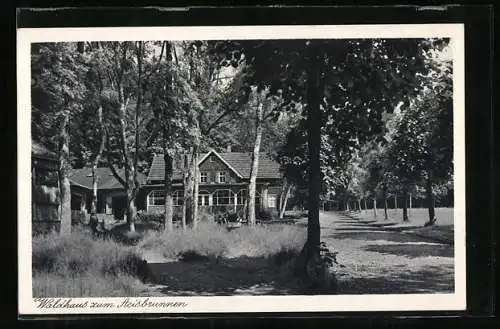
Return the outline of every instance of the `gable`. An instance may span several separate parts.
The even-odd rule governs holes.
[[[236,177],[245,179],[249,179],[251,170],[252,154],[249,152],[227,152],[223,153],[211,152],[200,154],[200,171],[210,169],[210,156],[215,155],[217,160],[213,166],[217,165],[217,168],[225,168]],[[282,175],[281,175],[279,163],[264,153],[260,153],[259,160],[259,168],[257,178],[260,179],[280,179]],[[164,177],[164,159],[162,153],[154,156],[147,179],[150,181],[163,181]],[[182,169],[177,166],[174,166],[173,175],[173,180],[182,180],[183,174]]]
[[[207,176],[207,183],[211,183],[218,182],[218,176],[220,172],[225,172],[225,179],[228,184],[240,182],[242,177],[229,166],[216,155],[210,155],[200,163],[199,168],[200,175],[205,172]]]

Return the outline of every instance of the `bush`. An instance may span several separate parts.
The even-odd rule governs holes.
[[[259,211],[258,216],[261,221],[266,221],[279,220],[279,215],[276,209],[269,209],[267,210],[263,210]]]
[[[141,212],[137,214],[137,222],[147,223],[154,222],[163,223],[164,219],[164,215],[163,213],[145,212]]]
[[[69,236],[61,236],[54,233],[33,238],[32,262],[35,296],[47,296],[53,293],[58,293],[61,289],[65,292],[59,296],[82,296],[82,292],[71,289],[71,284],[80,285],[86,291],[83,295],[98,293],[103,282],[112,278],[118,286],[122,278],[124,286],[130,287],[127,282],[145,280],[145,265],[139,253],[132,247],[127,247],[110,240],[95,239],[89,232],[81,231],[75,231]],[[55,284],[51,291],[50,284]],[[96,296],[106,296],[104,295],[92,295]]]
[[[305,228],[288,225],[257,226],[253,227],[243,226],[229,232],[225,227],[212,222],[199,222],[197,229],[177,230],[171,232],[151,233],[138,243],[139,250],[160,250],[166,259],[177,259],[188,253],[189,258],[195,254],[199,256],[214,258],[225,257],[237,257],[242,256],[271,258],[276,254],[282,252],[296,253],[300,251],[306,239],[306,233]]]
[[[200,222],[213,222],[214,220],[214,215],[206,211],[200,210],[198,214],[198,218]]]

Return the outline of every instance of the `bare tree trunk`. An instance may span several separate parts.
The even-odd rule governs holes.
[[[63,120],[61,126],[59,134],[59,175],[60,211],[59,215],[60,223],[60,235],[67,235],[71,234],[71,195],[69,177],[70,172],[69,153],[69,144],[70,140],[69,131],[69,126],[70,114],[66,104],[65,104]]]
[[[198,156],[198,143],[194,148],[192,156],[193,158],[192,164],[193,168],[193,177],[194,175],[193,184],[193,198],[192,203],[193,201],[192,209],[193,207],[193,228],[195,229],[197,228],[198,218],[198,206],[199,184],[199,179]]]
[[[126,213],[126,217],[130,232],[135,232],[135,222],[137,211],[135,204],[135,199],[137,192],[135,174],[136,168],[134,167],[133,162],[128,153],[128,149],[126,131],[126,110],[127,104],[123,100],[123,90],[120,90],[120,99],[121,103],[119,112],[120,134],[121,151],[123,156],[124,161],[125,183],[127,209]]]
[[[364,209],[366,213],[367,211],[367,203],[366,198],[363,199],[364,203]]]
[[[412,193],[409,193],[409,211],[411,215],[412,207]]]
[[[292,185],[289,183],[287,183],[287,184],[282,203],[281,202],[280,209],[279,218],[282,219],[283,219],[286,208],[287,202],[291,191]]]
[[[170,232],[173,231],[173,209],[174,211],[172,182],[173,172],[173,161],[172,157],[168,152],[168,147],[167,145],[169,138],[168,130],[166,124],[167,116],[165,111],[165,107],[163,107],[161,112],[162,116],[159,120],[161,124],[163,133],[163,151],[165,168],[164,177],[164,195],[165,199],[164,206],[164,222],[163,227]],[[170,42],[164,42],[166,53],[166,61],[170,64],[172,61],[172,50]],[[172,76],[168,72],[165,81],[165,87],[168,92],[172,92]],[[183,210],[183,227],[185,227],[185,214]],[[163,45],[162,47],[162,53],[163,51]]]
[[[312,55],[307,74],[307,103],[308,149],[309,165],[308,180],[309,189],[308,198],[308,215],[307,240],[297,260],[295,268],[295,273],[306,278],[313,283],[317,282],[318,274],[314,269],[319,270],[320,258],[320,226],[319,215],[321,184],[320,154],[321,134],[319,127],[321,126],[320,98],[323,93],[319,67],[318,68],[320,59],[314,42],[312,42],[310,55]]]
[[[384,219],[387,220],[388,220],[388,207],[387,194],[387,190],[385,187],[383,192],[384,196]]]
[[[184,217],[183,224],[185,226],[193,223],[193,192],[194,188],[193,165],[193,158],[192,160],[193,149],[191,148],[188,154],[185,155],[184,192],[183,217]]]
[[[408,212],[407,201],[408,203],[407,197],[408,191],[407,193],[407,188],[406,185],[403,189],[403,222],[408,222],[409,220],[408,216]]]
[[[433,193],[432,188],[432,180],[433,178],[432,171],[429,171],[428,176],[426,182],[426,193],[428,210],[429,218],[429,222],[425,225],[434,225],[437,219],[436,220],[435,213],[435,202]]]
[[[250,225],[254,227],[256,221],[255,206],[256,184],[259,162],[260,147],[261,143],[263,127],[262,120],[263,122],[263,103],[259,98],[259,103],[256,110],[256,119],[255,123],[256,131],[253,153],[252,154],[252,163],[251,167],[248,194],[247,220]],[[257,95],[258,98],[261,95]]]
[[[397,209],[398,207],[397,201],[397,197],[395,194],[394,199],[394,209]]]
[[[163,227],[170,232],[173,231],[173,188],[172,190],[173,161],[172,157],[168,154],[166,144],[164,141],[163,152],[164,150],[164,161],[165,165],[164,180],[164,195],[165,199],[164,206],[164,220]],[[165,142],[165,135],[164,140]]]
[[[362,208],[361,207],[361,198],[360,200],[359,198],[357,203],[359,212],[361,212]]]
[[[96,175],[97,168],[103,152],[104,150],[106,139],[106,131],[104,126],[103,117],[103,109],[101,104],[98,109],[98,118],[100,127],[101,137],[101,142],[97,153],[93,161],[92,166],[92,180],[93,191],[91,207],[91,214],[97,214],[97,198],[98,182],[98,178]]]
[[[345,207],[346,211],[350,211],[349,204],[349,202],[347,201],[345,201]]]
[[[376,219],[377,215],[377,202],[376,198],[373,198],[373,204],[374,216]]]

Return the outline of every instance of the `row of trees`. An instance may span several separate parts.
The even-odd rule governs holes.
[[[196,227],[197,209],[197,159],[199,152],[209,147],[225,147],[246,130],[252,132],[253,144],[240,142],[241,147],[253,152],[247,210],[250,223],[254,222],[255,179],[258,168],[258,153],[262,147],[274,152],[285,173],[286,180],[278,203],[282,213],[292,186],[307,189],[308,236],[297,267],[304,275],[308,265],[319,263],[320,247],[319,207],[321,193],[347,193],[355,180],[368,187],[368,180],[362,180],[358,171],[369,168],[378,186],[384,186],[376,179],[375,161],[353,161],[363,155],[360,150],[373,144],[384,148],[375,159],[396,159],[405,167],[407,156],[396,152],[390,146],[400,150],[413,139],[420,143],[411,154],[425,154],[425,159],[417,161],[418,172],[427,174],[432,183],[441,175],[428,169],[438,161],[442,153],[438,144],[448,142],[438,137],[442,130],[416,125],[422,135],[405,134],[404,121],[414,127],[425,106],[441,107],[441,98],[436,101],[433,95],[442,95],[439,71],[432,60],[432,52],[443,48],[448,41],[439,39],[339,40],[263,40],[192,42],[100,42],[64,44],[35,44],[32,50],[32,75],[33,133],[35,138],[47,143],[59,143],[62,217],[69,216],[69,190],[68,171],[72,161],[74,166],[91,164],[93,168],[105,163],[127,191],[129,229],[134,230],[135,209],[134,202],[138,191],[137,172],[145,170],[153,152],[163,152],[165,159],[165,227],[172,228],[172,160],[178,153],[183,155],[185,198],[183,209],[183,223],[192,222]],[[431,122],[441,124],[446,128],[448,118],[445,110]],[[388,121],[387,116],[399,103],[401,112]],[[252,118],[253,126],[242,125],[240,117]],[[126,174],[123,179],[118,175],[117,168],[122,168]],[[389,134],[385,132],[391,121],[395,128]],[[285,144],[277,143],[272,138],[283,139],[286,134]],[[438,142],[428,147],[430,139]]]
[[[368,140],[357,148],[347,163],[346,176],[342,190],[335,190],[345,203],[352,198],[360,204],[362,199],[372,199],[376,217],[376,199],[384,200],[384,215],[387,220],[387,198],[401,196],[403,213],[403,221],[408,221],[408,208],[412,196],[426,200],[429,216],[428,225],[436,223],[435,209],[435,198],[444,196],[453,192],[453,168],[452,164],[453,152],[452,70],[451,61],[443,57],[442,53],[430,52],[426,59],[429,70],[428,75],[417,75],[420,92],[407,104],[399,104],[394,113],[386,118],[385,128],[383,133]]]

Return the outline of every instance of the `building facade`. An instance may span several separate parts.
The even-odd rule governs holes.
[[[251,167],[251,153],[232,152],[220,153],[213,150],[204,154],[200,154],[198,177],[199,188],[198,203],[200,211],[205,211],[211,213],[222,211],[234,211],[239,212],[243,211],[247,201],[248,186]],[[276,208],[277,195],[280,188],[281,180],[279,164],[262,152],[259,158],[259,168],[257,178],[256,207],[261,210]],[[164,212],[164,173],[165,168],[163,154],[154,156],[146,183],[143,188],[146,199],[146,212]],[[179,158],[174,160],[172,183],[173,189],[174,214],[183,206],[183,183],[182,162]]]

